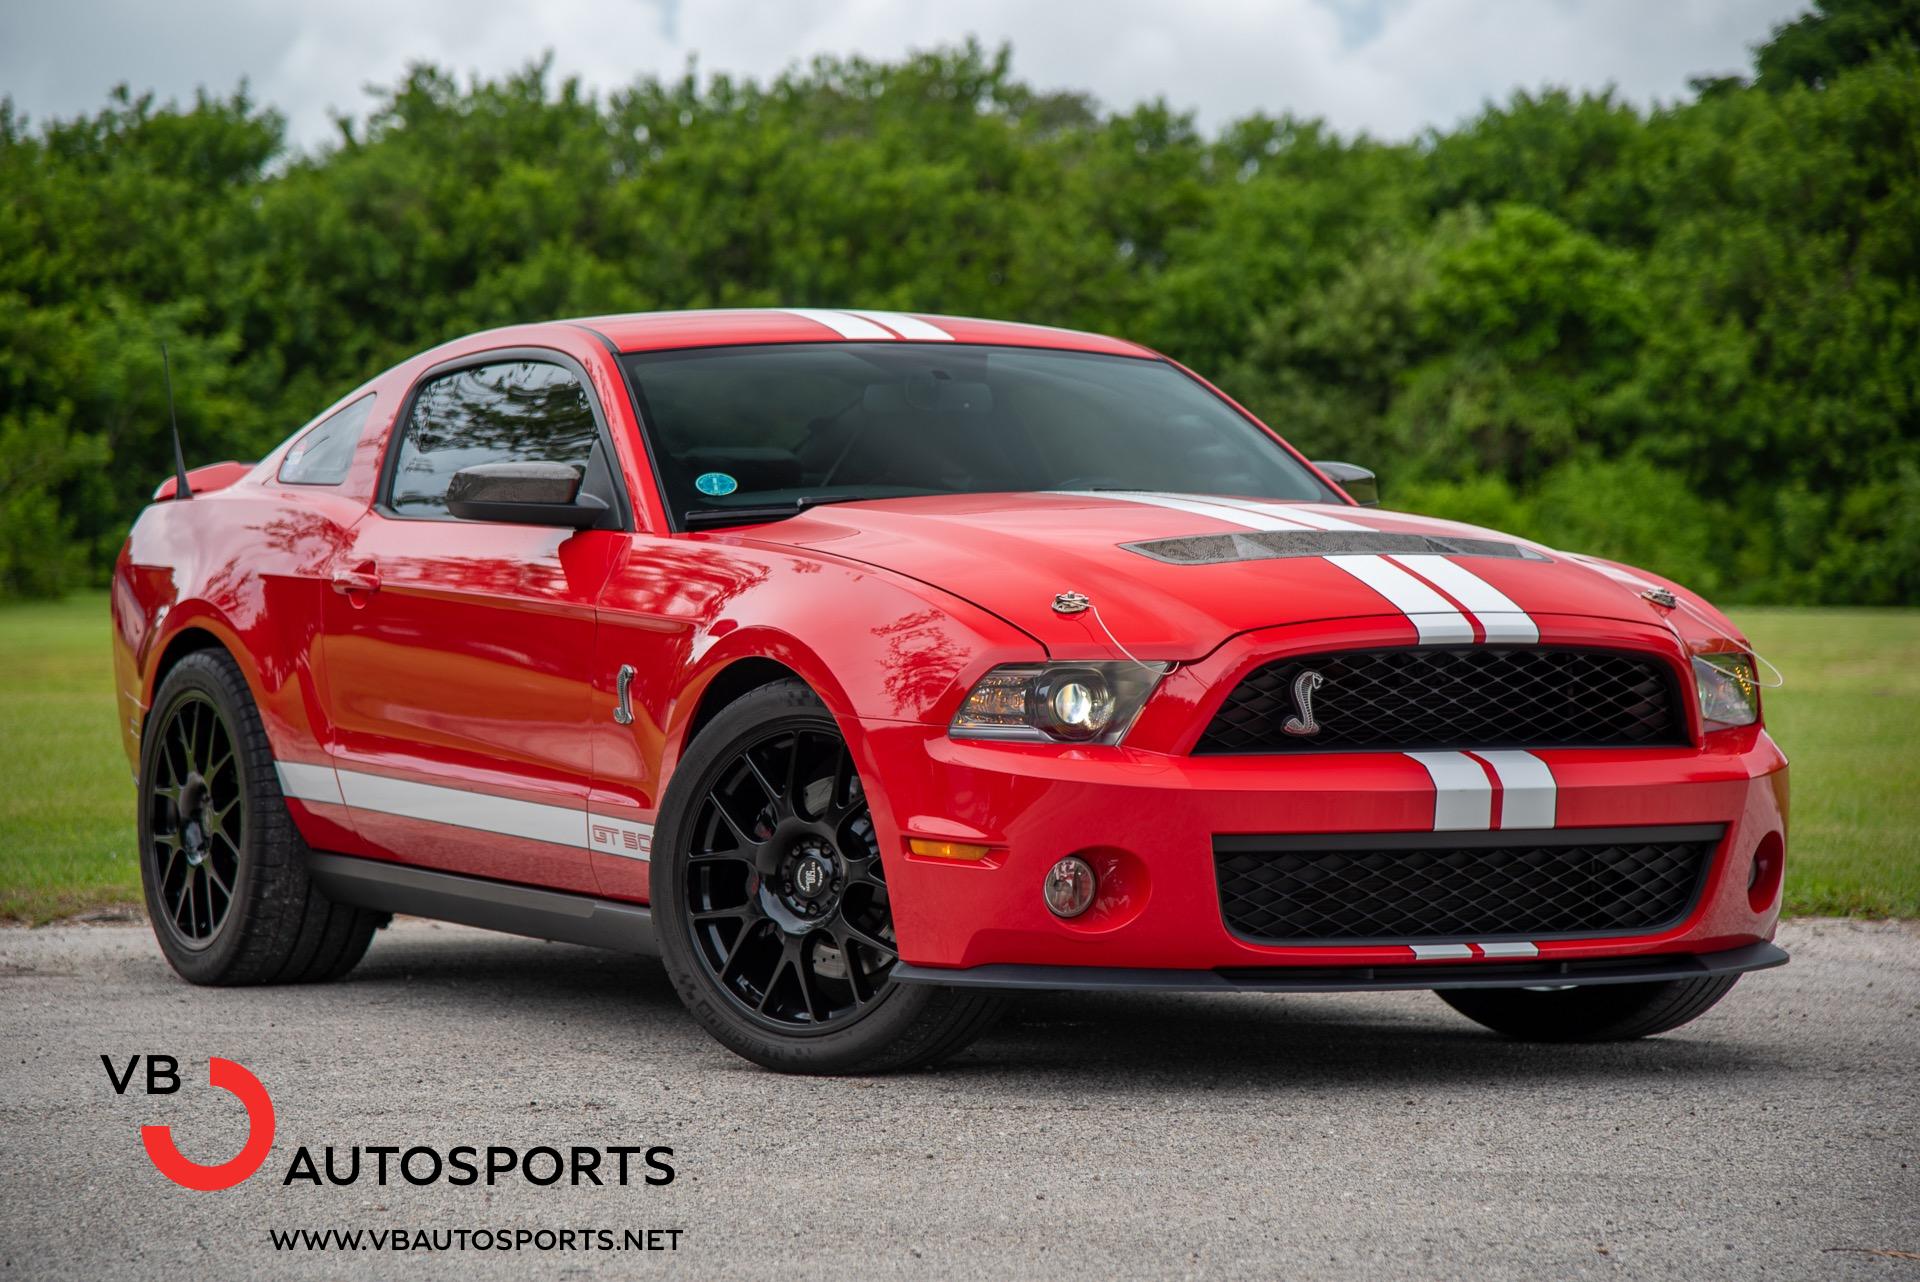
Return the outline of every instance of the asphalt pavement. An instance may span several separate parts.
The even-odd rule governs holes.
[[[962,1057],[938,1071],[856,1081],[781,1078],[732,1057],[685,1016],[657,962],[405,920],[381,935],[359,971],[333,986],[197,990],[174,977],[142,923],[0,930],[0,1277],[763,1277],[1728,1278],[1919,1278],[1920,1232],[1920,928],[1913,924],[1795,921],[1780,931],[1793,964],[1746,978],[1720,1006],[1676,1034],[1620,1046],[1536,1047],[1497,1040],[1425,994],[1322,997],[1033,995]],[[633,1155],[629,1182],[530,1184],[518,1168],[494,1184],[375,1182],[373,1146],[433,1149],[432,1165],[458,1146],[600,1150],[670,1148],[671,1184]],[[141,1148],[140,1124],[165,1123],[188,1158],[223,1162],[242,1148],[243,1107],[208,1084],[210,1055],[242,1063],[272,1094],[276,1140],[259,1172],[227,1192],[191,1192],[164,1180]],[[404,1230],[356,1252],[275,1249],[272,1232]],[[149,1096],[142,1069],[116,1094],[101,1055],[119,1077],[134,1054],[178,1057],[182,1089]],[[299,1150],[343,1173],[351,1146],[364,1148],[356,1182],[318,1185],[300,1175]]]

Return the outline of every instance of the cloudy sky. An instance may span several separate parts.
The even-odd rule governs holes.
[[[990,45],[1012,43],[1017,74],[1042,87],[1089,90],[1110,106],[1156,96],[1195,110],[1209,127],[1254,110],[1323,116],[1343,130],[1400,138],[1429,125],[1448,126],[1517,87],[1610,85],[1641,104],[1683,95],[1689,75],[1740,71],[1773,26],[1805,9],[1807,0],[966,0],[281,0],[0,0],[0,92],[35,119],[91,111],[117,81],[186,99],[198,85],[225,92],[247,77],[257,97],[287,113],[295,140],[307,145],[332,137],[329,109],[364,114],[367,83],[392,83],[412,60],[430,60],[463,72],[499,73],[552,49],[559,69],[606,89],[645,73],[678,74],[693,56],[701,69],[764,77],[817,53],[857,53],[882,58],[974,35]]]

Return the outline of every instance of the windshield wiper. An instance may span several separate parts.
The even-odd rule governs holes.
[[[745,506],[730,508],[691,509],[683,512],[683,522],[689,526],[762,522],[787,519],[813,507],[836,503],[858,501],[871,496],[851,494],[850,495],[802,496],[788,504]]]

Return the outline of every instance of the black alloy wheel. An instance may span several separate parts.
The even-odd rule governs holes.
[[[742,1014],[789,1034],[819,1031],[856,1019],[878,996],[897,957],[883,868],[864,792],[846,746],[835,731],[803,727],[778,730],[738,748],[699,803],[683,898],[700,960],[719,988]]]
[[[136,800],[139,861],[146,907],[160,949],[180,976],[196,984],[233,985],[328,980],[344,975],[360,960],[385,915],[330,901],[313,885],[306,868],[307,850],[280,789],[276,760],[247,681],[231,654],[211,647],[186,655],[161,679],[142,733]]]
[[[653,919],[664,965],[688,1011],[729,1050],[782,1072],[828,1074],[885,1072],[933,1064],[957,1052],[987,1029],[1005,1005],[998,993],[892,981],[900,955],[893,917],[894,899],[867,790],[837,721],[803,682],[783,679],[749,691],[711,717],[675,766],[663,800],[652,862]]]
[[[233,735],[211,698],[195,690],[171,705],[158,732],[156,768],[145,789],[150,833],[146,854],[160,906],[158,917],[182,947],[197,951],[210,946],[228,922],[234,902],[246,832],[247,810]]]

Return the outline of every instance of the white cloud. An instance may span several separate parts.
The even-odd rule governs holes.
[[[1752,44],[1805,7],[1805,0],[1179,0],[971,0],[965,5],[921,0],[396,0],[178,0],[77,0],[68,4],[8,3],[0,17],[0,89],[36,118],[91,111],[118,80],[182,99],[202,85],[223,93],[248,76],[256,98],[287,111],[296,141],[310,144],[330,138],[329,111],[365,112],[364,85],[393,83],[410,61],[431,60],[461,72],[502,73],[552,49],[558,70],[608,90],[645,73],[676,75],[695,54],[702,70],[765,78],[818,53],[858,53],[881,59],[974,35],[989,46],[1011,42],[1017,74],[1041,87],[1090,90],[1111,107],[1161,96],[1212,126],[1256,110],[1325,117],[1340,129],[1401,138],[1429,125],[1445,127],[1522,87],[1617,88],[1636,103],[1681,96],[1689,75],[1743,70]]]

